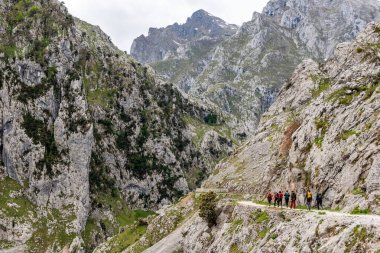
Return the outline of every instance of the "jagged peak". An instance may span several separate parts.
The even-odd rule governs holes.
[[[214,16],[212,15],[208,12],[203,9],[200,9],[196,11],[192,14],[191,18],[203,17],[208,16]]]

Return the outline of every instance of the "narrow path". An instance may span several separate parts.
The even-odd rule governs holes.
[[[346,217],[361,218],[366,220],[367,221],[372,221],[377,223],[380,224],[380,216],[378,215],[358,215],[340,212],[336,212],[324,210],[318,210],[312,209],[311,211],[300,209],[291,209],[284,207],[285,208],[275,207],[269,207],[268,205],[258,204],[251,201],[238,201],[238,204],[243,206],[247,206],[258,207],[272,210],[285,211],[289,211],[289,210],[307,213],[312,213],[317,214],[322,213],[327,216],[334,217]]]

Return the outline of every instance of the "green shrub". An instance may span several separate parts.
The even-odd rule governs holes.
[[[208,125],[213,125],[217,123],[218,118],[216,114],[211,113],[207,115],[204,119],[205,123],[210,124]]]
[[[47,173],[51,178],[53,175],[53,165],[60,161],[60,154],[56,145],[53,132],[48,129],[46,123],[41,120],[34,118],[29,112],[23,115],[23,121],[21,125],[25,129],[25,133],[32,139],[34,144],[40,144],[44,146],[45,150],[44,158],[38,162],[37,162],[36,166],[42,171],[46,166]]]
[[[206,221],[209,227],[216,225],[217,218],[216,203],[217,203],[216,199],[217,195],[213,192],[208,192],[210,193],[203,194],[200,199],[200,204],[199,209],[200,207],[199,216],[202,218]]]
[[[279,236],[276,234],[271,234],[271,236],[270,236],[272,240],[274,240]]]
[[[43,144],[47,141],[49,137],[47,132],[46,129],[46,124],[41,120],[34,118],[32,114],[29,112],[23,115],[23,121],[21,125],[25,130],[26,134],[32,139],[34,144]]]
[[[98,120],[98,123],[104,126],[105,130],[105,133],[108,134],[112,134],[113,132],[113,127],[112,129],[113,124],[111,120],[109,119],[102,119]]]
[[[316,118],[314,121],[315,125],[319,131],[320,130],[321,130],[321,134],[324,135],[326,134],[328,129],[330,126],[329,120],[326,118]]]
[[[33,5],[35,6],[32,6],[29,10],[28,15],[31,17],[35,16],[37,14],[41,13],[41,8],[37,6]]]
[[[17,46],[13,44],[9,44],[7,45],[0,45],[0,53],[3,53],[5,58],[6,59],[10,59],[15,58],[17,53],[20,50],[16,47]]]
[[[33,86],[26,86],[24,83],[19,91],[18,100],[23,103],[26,104],[29,100],[33,100],[41,97],[44,96],[49,89],[49,88],[47,85],[43,84],[38,85],[31,87]]]
[[[122,150],[127,151],[130,147],[130,143],[127,136],[126,132],[122,131],[117,134],[116,143],[116,147],[120,150]]]
[[[357,48],[356,51],[357,53],[361,53],[365,50],[362,48]]]

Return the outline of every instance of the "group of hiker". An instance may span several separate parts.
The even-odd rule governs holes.
[[[283,208],[283,199],[285,199],[285,206],[291,208],[295,209],[296,207],[296,203],[297,197],[296,192],[292,190],[290,194],[287,189],[286,192],[278,191],[280,192],[274,192],[273,195],[270,191],[267,195],[267,198],[269,206],[271,206],[273,201],[274,208],[275,206]],[[309,190],[308,190],[305,197],[306,203],[308,210],[311,210],[312,204],[313,195],[311,191]],[[319,210],[323,208],[322,205],[322,194],[318,191],[316,195],[315,202],[316,206]],[[290,202],[290,207],[289,204],[289,200]]]

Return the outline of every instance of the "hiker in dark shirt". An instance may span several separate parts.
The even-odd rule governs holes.
[[[289,207],[289,203],[290,195],[288,191],[287,189],[284,195],[285,199],[285,203],[286,207]]]
[[[293,191],[292,190],[291,197],[291,203],[290,208],[296,208],[296,193]]]
[[[322,205],[322,194],[318,191],[316,195],[316,203],[318,210],[322,209],[323,208]]]

